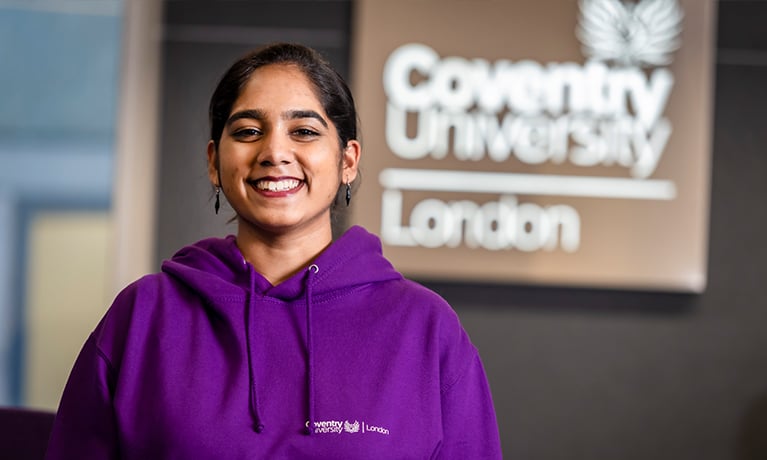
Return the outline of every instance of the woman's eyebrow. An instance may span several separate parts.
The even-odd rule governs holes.
[[[328,123],[320,114],[313,110],[291,110],[282,113],[283,119],[290,120],[300,119],[305,118],[312,118],[316,119],[326,128],[328,128]]]
[[[328,123],[319,113],[313,110],[290,110],[282,113],[282,118],[286,120],[292,120],[306,118],[312,118],[317,120],[326,128],[328,128]],[[262,121],[267,118],[265,112],[259,109],[248,109],[236,112],[230,115],[225,124],[229,126],[235,122],[242,119],[252,119],[258,121]]]
[[[258,121],[262,121],[266,119],[266,115],[262,110],[258,109],[247,109],[231,114],[227,120],[225,125],[229,126],[236,121],[242,119],[252,119]]]

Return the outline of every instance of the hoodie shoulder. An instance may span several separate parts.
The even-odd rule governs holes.
[[[167,276],[160,274],[151,274],[143,277],[127,286],[118,294],[93,333],[96,348],[100,356],[107,361],[111,369],[119,369],[128,335],[134,330],[137,317],[146,316],[149,309],[156,305],[156,293],[160,290],[160,286],[163,282],[162,278]]]
[[[391,308],[399,310],[397,314],[403,317],[417,317],[422,324],[422,329],[425,333],[430,335],[437,347],[440,358],[441,390],[446,393],[466,373],[478,356],[478,352],[461,323],[459,316],[449,303],[439,294],[416,282],[405,278],[398,280],[393,280],[378,287],[377,296],[385,297]]]
[[[447,301],[435,292],[413,281],[408,281],[424,300],[435,320],[438,325],[437,334],[442,364],[441,369],[441,392],[447,392],[464,376],[478,356],[478,352],[464,328],[457,313]]]
[[[427,309],[431,314],[439,317],[458,321],[458,316],[448,301],[436,292],[417,282],[402,276],[399,280],[393,280],[392,287],[401,293],[399,294],[408,297],[408,304],[414,308]]]
[[[124,288],[117,296],[94,332],[98,352],[115,367],[119,368],[124,348],[134,342],[140,343],[152,334],[161,332],[161,328],[181,321],[184,315],[202,314],[213,305],[217,305],[219,311],[234,303],[240,304],[246,296],[243,286],[247,285],[247,266],[234,241],[234,236],[224,238],[211,238],[202,240],[181,249],[170,259],[163,262],[161,272],[144,276]]]

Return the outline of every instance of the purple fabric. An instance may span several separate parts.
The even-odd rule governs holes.
[[[479,357],[453,310],[438,295],[402,277],[381,254],[380,240],[360,227],[353,227],[319,256],[312,266],[275,287],[251,268],[237,248],[234,238],[204,240],[185,248],[163,264],[162,273],[146,276],[123,290],[88,340],[72,370],[55,422],[47,458],[200,459],[400,459],[501,459],[499,439],[490,392]]]

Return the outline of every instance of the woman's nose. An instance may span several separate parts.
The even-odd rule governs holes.
[[[261,148],[258,153],[257,162],[263,166],[271,166],[285,164],[290,164],[294,158],[294,153],[288,136],[273,132],[264,136],[261,143]]]

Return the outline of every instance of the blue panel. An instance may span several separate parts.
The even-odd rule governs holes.
[[[67,137],[95,137],[103,139],[111,138],[114,130],[118,81],[121,24],[122,18],[118,16],[59,14],[4,9],[0,8],[0,109],[0,137],[44,138]]]

